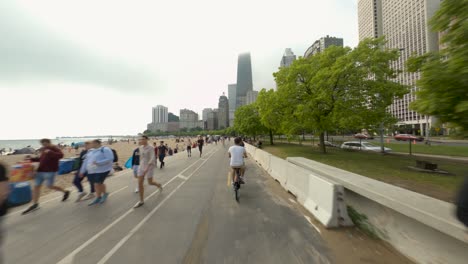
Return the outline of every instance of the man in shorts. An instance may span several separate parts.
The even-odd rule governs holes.
[[[153,146],[148,145],[148,136],[142,136],[139,140],[140,148],[139,146],[140,158],[140,164],[138,170],[138,184],[140,200],[134,207],[135,209],[144,205],[144,180],[146,176],[148,184],[158,187],[162,192],[162,184],[153,181],[153,177],[156,160]]]
[[[86,156],[84,163],[80,171],[82,178],[86,172],[88,173],[87,178],[94,184],[96,192],[97,197],[89,204],[90,206],[103,203],[106,201],[109,194],[106,189],[104,182],[106,178],[109,174],[112,169],[113,165],[114,155],[112,151],[109,147],[102,146],[100,140],[92,140],[91,143],[91,148],[94,150],[90,150]]]
[[[58,171],[59,167],[59,160],[64,156],[61,150],[57,147],[52,144],[50,139],[41,139],[40,142],[42,146],[40,156],[35,158],[26,157],[33,162],[39,162],[39,166],[36,173],[35,178],[35,185],[33,189],[33,204],[26,210],[22,213],[23,215],[31,212],[39,208],[39,200],[41,188],[44,181],[46,182],[46,186],[51,189],[62,192],[64,193],[62,201],[66,201],[70,195],[70,191],[68,191],[60,187],[54,185],[55,177]]]
[[[164,146],[164,141],[161,141],[160,144],[159,148],[158,146],[158,150],[160,165],[160,169],[162,169],[165,165],[164,159],[168,150],[168,148],[165,144]]]
[[[200,158],[202,156],[202,152],[204,143],[203,137],[201,136],[199,136],[197,143],[199,150],[200,154]]]
[[[230,160],[230,170],[229,174],[233,184],[237,181],[237,176],[235,172],[235,169],[241,169],[241,183],[245,183],[243,178],[245,171],[245,167],[244,158],[247,158],[247,153],[244,147],[240,146],[242,142],[241,138],[235,138],[234,143],[235,141],[235,145],[230,147],[228,151],[229,156]]]

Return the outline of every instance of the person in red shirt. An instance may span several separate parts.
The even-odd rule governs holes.
[[[36,173],[35,178],[35,185],[33,189],[33,204],[26,210],[21,214],[26,214],[39,208],[39,203],[40,192],[43,182],[45,181],[47,187],[54,190],[59,191],[64,193],[62,201],[66,201],[70,195],[70,191],[68,191],[60,187],[54,185],[55,175],[57,174],[59,167],[59,160],[64,156],[61,150],[52,144],[50,139],[41,139],[40,142],[42,146],[40,151],[41,153],[39,157],[33,158],[27,157],[30,161],[35,162],[39,162],[39,166]]]

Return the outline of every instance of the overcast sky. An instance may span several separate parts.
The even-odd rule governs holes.
[[[218,0],[150,1],[88,0],[71,1],[55,0],[1,0],[0,5],[0,139],[11,139],[111,134],[118,135],[136,134],[143,131],[151,120],[151,107],[161,104],[169,107],[169,111],[179,115],[180,108],[188,108],[200,113],[203,108],[216,108],[220,94],[227,93],[227,84],[236,82],[237,60],[238,53],[251,52],[254,90],[274,87],[273,72],[277,71],[284,49],[291,48],[296,55],[302,56],[306,49],[317,39],[326,35],[342,37],[346,46],[355,47],[358,42],[357,17],[357,0],[244,0],[228,1]]]

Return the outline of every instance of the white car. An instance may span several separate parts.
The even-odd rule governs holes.
[[[376,152],[381,152],[381,147],[364,141],[363,142],[355,141],[348,141],[350,142],[345,142],[341,145],[341,149],[345,149],[360,150]],[[393,151],[389,148],[386,148],[385,146],[384,151],[386,152],[390,152]]]

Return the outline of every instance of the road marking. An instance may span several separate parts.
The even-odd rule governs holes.
[[[114,191],[109,194],[109,197],[112,196],[117,193],[129,187],[127,186],[125,186],[123,187],[118,190]]]
[[[75,256],[85,248],[96,240],[101,236],[131,213],[135,210],[133,207],[130,209],[103,229],[88,240],[80,245],[79,247],[74,250],[57,263],[58,264],[68,264],[73,263],[73,260]],[[180,174],[189,169],[197,163],[197,161],[196,161],[188,167],[182,172],[172,178],[167,182],[162,186],[164,187],[166,186],[174,180],[177,179]],[[157,190],[145,198],[145,202],[146,201],[160,191],[158,190]],[[203,161],[202,166],[204,163]]]
[[[180,174],[179,173],[178,177],[184,180],[187,180],[188,178]]]
[[[295,204],[297,204],[297,202],[290,198],[289,197],[289,201]]]
[[[208,159],[203,162],[188,176],[187,175],[187,180],[182,181],[175,189],[144,218],[124,237],[97,263],[99,264],[103,264],[107,262],[129,239],[148,221],[150,217],[154,215],[161,206],[164,205],[167,200],[183,185],[209,160],[214,153],[208,157]]]
[[[321,233],[321,232],[319,228],[313,224],[310,218],[310,217],[304,215],[304,216],[306,219],[314,228],[320,235]]]

